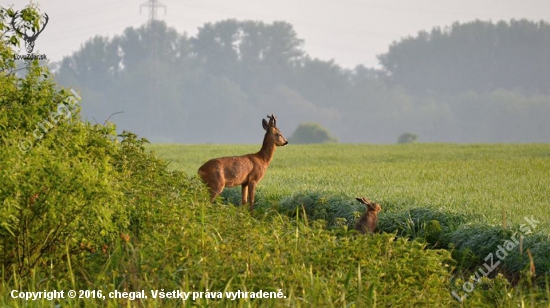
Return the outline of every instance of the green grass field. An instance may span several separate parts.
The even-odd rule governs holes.
[[[275,205],[284,198],[299,193],[318,192],[348,196],[351,200],[356,196],[365,196],[381,204],[383,209],[380,216],[405,209],[420,207],[439,209],[470,215],[475,222],[501,226],[505,219],[508,226],[524,223],[524,217],[536,217],[541,223],[536,230],[550,234],[550,145],[544,144],[500,145],[479,144],[471,145],[437,144],[386,145],[354,144],[328,144],[324,145],[294,145],[278,148],[266,175],[258,187],[258,195],[268,206]],[[259,151],[259,145],[177,145],[155,144],[150,146],[160,157],[168,161],[171,169],[183,170],[189,174],[195,174],[197,169],[210,158],[245,154]]]

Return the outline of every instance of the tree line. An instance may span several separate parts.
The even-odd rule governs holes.
[[[255,143],[262,139],[261,118],[272,113],[278,116],[281,129],[289,137],[300,123],[309,122],[320,123],[342,142],[362,142],[393,143],[405,132],[417,133],[420,141],[463,142],[550,142],[550,126],[546,124],[550,111],[550,23],[523,20],[497,23],[477,21],[424,31],[393,43],[387,53],[379,56],[381,69],[374,69],[359,65],[353,69],[344,69],[334,62],[311,58],[303,48],[303,42],[290,23],[226,20],[204,24],[193,37],[178,32],[161,21],[150,22],[138,28],[128,28],[121,34],[112,38],[97,36],[84,43],[81,49],[54,65],[56,80],[62,85],[79,88],[82,92],[83,115],[89,120],[101,123],[115,112],[125,111],[110,118],[121,128],[134,131],[156,142],[215,143]]]

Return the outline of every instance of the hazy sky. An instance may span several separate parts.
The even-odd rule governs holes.
[[[158,13],[158,19],[166,21],[168,25],[191,36],[197,34],[197,29],[207,22],[214,22],[230,18],[242,20],[285,21],[293,25],[300,39],[304,39],[304,49],[310,56],[324,60],[332,59],[342,67],[352,68],[359,64],[374,67],[378,65],[376,56],[386,52],[391,43],[407,36],[414,35],[421,30],[429,30],[435,26],[446,27],[456,21],[465,22],[475,20],[494,21],[526,18],[530,20],[550,22],[550,0],[274,0],[163,0],[159,2],[166,6],[166,15],[162,9]],[[150,0],[99,0],[89,1],[45,0],[38,2],[41,10],[49,15],[50,19],[46,28],[37,40],[34,52],[45,54],[51,60],[57,61],[77,50],[87,40],[95,35],[110,36],[122,33],[123,29],[129,26],[137,27],[147,21],[149,14],[148,9],[139,6]],[[22,9],[28,1],[0,0],[0,6],[7,7],[13,4],[14,9]]]

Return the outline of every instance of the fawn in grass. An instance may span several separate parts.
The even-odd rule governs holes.
[[[286,146],[288,142],[276,126],[276,117],[272,114],[270,117],[268,114],[269,123],[263,118],[262,125],[266,132],[261,149],[257,153],[240,156],[225,157],[212,159],[207,162],[198,169],[198,173],[209,189],[211,198],[211,202],[223,191],[224,187],[233,187],[239,185],[242,187],[242,204],[244,205],[250,202],[250,210],[253,210],[254,204],[255,188],[259,181],[263,178],[272,159],[277,146]]]
[[[366,205],[367,211],[360,217],[355,226],[355,230],[357,230],[364,234],[368,232],[370,233],[374,233],[378,220],[378,213],[381,209],[380,205],[376,203],[371,201],[364,197],[355,199]]]

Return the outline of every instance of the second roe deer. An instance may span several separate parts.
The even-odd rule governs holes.
[[[355,229],[359,231],[364,234],[368,231],[370,233],[374,233],[378,220],[378,216],[377,218],[378,213],[381,209],[380,205],[376,203],[371,201],[364,197],[355,199],[366,205],[367,210],[359,219],[356,224]]]
[[[209,189],[211,197],[211,202],[223,191],[224,187],[233,187],[238,185],[242,185],[242,205],[246,204],[250,201],[250,210],[253,210],[256,184],[264,177],[268,166],[272,159],[277,146],[286,146],[288,142],[276,126],[276,118],[274,115],[268,116],[269,123],[263,118],[262,125],[266,131],[261,149],[257,153],[240,156],[225,157],[212,159],[208,161],[198,169],[198,173]]]

